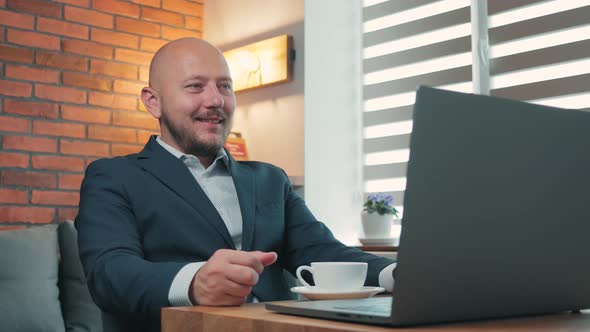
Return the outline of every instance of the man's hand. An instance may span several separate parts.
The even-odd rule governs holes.
[[[191,285],[189,293],[190,299],[193,303],[197,303],[201,305],[216,306],[238,306],[245,302],[253,287],[258,281],[259,276],[263,271],[265,267],[274,263],[277,259],[277,254],[274,252],[265,252],[255,251],[249,252],[224,249],[220,249],[202,266],[193,279]]]

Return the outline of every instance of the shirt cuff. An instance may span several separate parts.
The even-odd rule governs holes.
[[[173,280],[169,290],[168,299],[171,306],[188,306],[197,305],[197,303],[193,304],[190,300],[189,295],[189,291],[191,283],[194,277],[199,270],[207,262],[197,262],[193,263],[190,263],[181,268]]]
[[[398,263],[394,263],[387,266],[380,272],[379,277],[379,286],[385,288],[388,292],[392,292],[394,283],[393,275],[393,271]]]

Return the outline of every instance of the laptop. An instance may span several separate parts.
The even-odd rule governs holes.
[[[393,292],[391,296],[358,300],[344,300],[273,302],[266,304],[267,309],[282,313],[365,323],[400,326],[542,314],[590,308],[590,240],[590,113],[576,110],[560,109],[487,96],[458,93],[421,86],[417,91],[404,202],[404,216]]]

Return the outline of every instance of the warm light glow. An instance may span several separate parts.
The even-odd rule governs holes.
[[[379,44],[365,48],[363,54],[363,58],[367,59],[379,56],[398,52],[411,49],[436,43],[470,35],[471,31],[470,23],[465,23],[436,30],[410,36]]]
[[[363,31],[366,33],[414,21],[428,17],[440,14],[461,8],[468,7],[470,4],[470,0],[444,0],[433,3],[427,4],[378,18],[368,21],[363,24]]]
[[[520,7],[493,15],[489,16],[488,23],[489,28],[492,28],[510,24],[548,15],[590,5],[590,0],[577,0],[573,1],[553,0]]]
[[[260,59],[256,55],[249,51],[245,50],[240,50],[235,53],[233,60],[235,60],[236,65],[245,70],[249,72],[259,71],[260,67]]]
[[[292,64],[289,58],[289,55],[292,42],[290,37],[286,35],[282,35],[277,37],[271,38],[238,48],[224,52],[226,58],[232,75],[234,91],[240,91],[287,81],[291,81]]]

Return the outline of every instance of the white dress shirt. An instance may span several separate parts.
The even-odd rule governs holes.
[[[228,157],[224,149],[220,149],[213,163],[206,169],[195,156],[182,153],[166,143],[158,136],[156,140],[162,147],[176,157],[182,160],[201,187],[216,209],[224,222],[237,249],[241,250],[242,238],[242,217],[236,189],[228,167]],[[171,285],[168,297],[171,306],[184,306],[197,305],[189,300],[189,290],[193,277],[207,261],[186,264],[177,274]],[[379,285],[389,291],[393,290],[393,281],[392,272],[396,265],[395,263],[384,268],[379,275]]]

